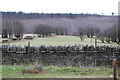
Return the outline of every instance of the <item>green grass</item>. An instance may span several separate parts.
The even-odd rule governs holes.
[[[23,45],[21,46],[27,45],[29,41],[31,42],[31,46],[35,46],[46,45],[46,46],[51,45],[55,46],[60,45],[76,45],[74,44],[79,45],[79,44],[84,45],[95,45],[95,41],[94,40],[96,39],[92,38],[86,38],[88,37],[83,38],[85,39],[83,43],[78,36],[51,36],[51,37],[37,38],[36,38],[33,40],[27,40],[15,41],[8,44],[13,45],[14,44],[19,45]],[[98,45],[110,45],[114,46],[118,45],[114,43],[107,44],[109,43],[101,43],[100,39],[99,41],[98,39]],[[0,39],[1,42],[3,39]]]
[[[2,77],[2,66],[0,66],[0,80]]]
[[[113,75],[111,74],[113,73],[111,68],[99,67],[92,68],[88,67],[90,68],[80,67],[74,67],[76,68],[68,67],[61,67],[63,68],[57,67],[44,67],[44,72],[46,73],[36,74],[21,74],[21,70],[23,69],[23,66],[16,66],[6,65],[2,67],[2,77],[5,78],[109,78],[109,75]]]

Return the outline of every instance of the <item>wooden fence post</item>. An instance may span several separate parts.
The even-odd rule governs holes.
[[[30,54],[30,40],[28,43],[28,51]]]
[[[94,52],[95,56],[94,54],[95,58],[94,66],[97,66],[97,38],[95,38],[95,54]]]
[[[117,67],[116,69],[117,65],[116,67],[117,60],[115,59],[113,59],[113,80],[117,80]]]

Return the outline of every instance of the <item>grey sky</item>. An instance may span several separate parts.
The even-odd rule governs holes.
[[[30,12],[49,13],[95,13],[100,14],[104,13],[106,15],[111,15],[112,12],[118,13],[118,4],[119,0],[0,0],[0,11],[19,11],[28,12],[26,13]]]

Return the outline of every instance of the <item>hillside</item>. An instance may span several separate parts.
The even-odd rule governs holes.
[[[2,16],[3,20],[16,19],[21,21],[21,23],[22,21],[25,27],[25,33],[29,33],[33,31],[33,29],[35,26],[36,25],[41,24],[45,24],[50,25],[54,27],[65,27],[67,28],[69,33],[77,33],[79,27],[97,27],[101,29],[102,30],[112,27],[115,24],[117,24],[117,16],[107,16],[93,15],[89,15],[73,14],[74,15],[70,14],[3,14]]]

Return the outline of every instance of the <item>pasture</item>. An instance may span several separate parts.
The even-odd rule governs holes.
[[[21,73],[22,69],[26,67],[25,65],[3,65],[2,68],[2,77],[5,78],[112,78],[113,71],[112,68],[102,67],[59,67],[47,66],[47,67],[45,66],[43,67],[44,73],[38,74],[23,74]],[[80,37],[76,36],[67,36],[63,35],[65,36],[55,36],[39,38],[36,38],[32,40],[23,40],[25,39],[18,41],[12,41],[9,43],[6,44],[15,45],[13,44],[18,45],[24,46],[29,44],[27,43],[30,42],[31,46],[38,46],[43,45],[50,46],[50,45],[54,46],[67,45],[65,46],[70,45],[95,45],[95,38],[90,38],[84,37],[84,41],[82,41],[81,42]],[[105,45],[112,46],[117,46],[117,44],[113,43],[107,44],[109,43],[103,43],[99,40],[97,40],[97,45],[103,45],[101,46]],[[0,45],[2,45],[2,40],[7,40],[5,39],[0,38]]]
[[[6,43],[6,44],[15,45],[13,44],[18,45],[24,46],[29,44],[27,43],[30,42],[31,44],[31,46],[37,46],[44,45],[49,46],[50,45],[54,46],[63,45],[80,45],[78,44],[83,45],[95,45],[95,38],[90,38],[84,37],[84,41],[82,41],[81,42],[80,37],[76,36],[67,36],[63,35],[65,36],[56,36],[46,37],[40,38],[36,38],[32,40],[24,40],[24,39],[20,41],[11,41],[10,43]],[[97,43],[99,45],[106,45],[113,46],[117,46],[117,44],[115,43],[102,43],[98,38]],[[1,38],[0,38],[0,43],[2,46],[2,42],[1,44],[2,40],[5,40]]]
[[[5,65],[7,66],[3,66],[2,69],[2,77],[5,78],[109,78],[113,77],[111,76],[113,73],[112,68],[98,67],[90,68],[92,67],[85,67],[87,68],[81,67],[73,67],[75,68],[69,67],[44,67],[44,73],[36,74],[21,74],[22,69],[26,66],[19,66],[15,65],[17,66]]]

